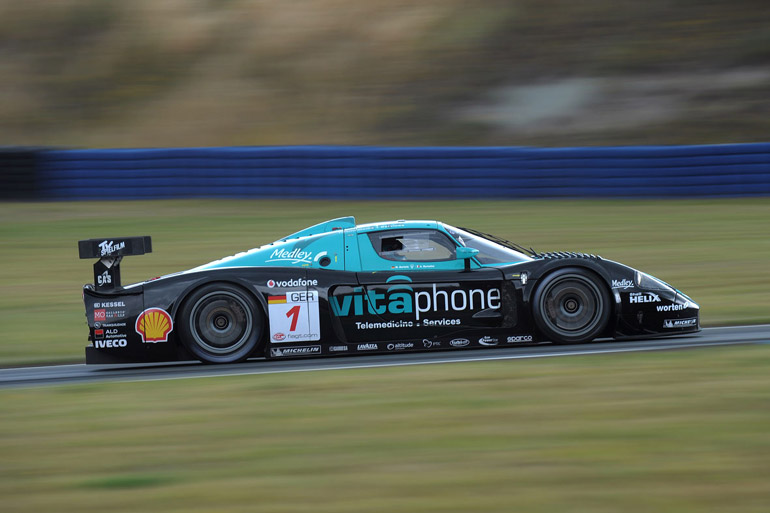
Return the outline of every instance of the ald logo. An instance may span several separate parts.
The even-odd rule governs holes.
[[[446,290],[440,285],[430,284],[428,290],[419,290],[415,291],[413,287],[404,283],[395,283],[380,293],[375,287],[365,291],[363,287],[355,287],[352,294],[331,297],[331,306],[335,315],[340,317],[385,314],[413,314],[418,322],[424,313],[493,309],[499,309],[501,305],[501,292],[498,288],[465,290],[453,287],[451,291]],[[409,277],[401,275],[389,277],[387,283],[399,281],[412,282]]]

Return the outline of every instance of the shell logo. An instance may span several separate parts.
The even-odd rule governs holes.
[[[135,325],[136,332],[141,335],[143,342],[150,342],[155,343],[168,341],[168,335],[173,329],[173,323],[171,317],[165,310],[158,308],[150,308],[144,310],[137,318]]]

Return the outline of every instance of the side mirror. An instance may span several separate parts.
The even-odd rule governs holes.
[[[472,258],[479,253],[479,250],[477,249],[465,247],[457,247],[456,251],[456,255],[457,259],[465,260],[465,270],[468,271],[471,269],[471,258]]]
[[[479,253],[479,250],[477,249],[466,247],[457,247],[456,252],[457,259],[469,259],[473,257]]]

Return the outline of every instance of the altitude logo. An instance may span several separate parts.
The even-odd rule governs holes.
[[[495,309],[501,308],[501,291],[497,288],[469,290],[454,288],[450,291],[444,290],[440,284],[431,284],[429,290],[421,290],[415,291],[413,287],[404,283],[395,283],[382,292],[378,292],[374,287],[365,292],[364,287],[355,287],[352,294],[332,296],[330,300],[333,313],[339,317],[386,314],[413,314],[418,322],[423,314],[456,311]],[[386,283],[401,281],[412,282],[409,277],[401,275],[389,277]]]

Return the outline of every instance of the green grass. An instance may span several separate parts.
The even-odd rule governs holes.
[[[770,502],[770,466],[768,345],[759,346],[529,360],[129,383],[111,383],[0,391],[0,493],[4,512],[247,512],[513,512],[634,513],[666,511],[681,513],[765,513]]]
[[[438,219],[457,225],[477,228],[541,250],[570,250],[592,252],[646,271],[689,293],[700,305],[704,326],[770,322],[770,275],[766,272],[770,256],[770,202],[765,198],[750,199],[657,201],[481,201],[369,202],[261,200],[201,200],[132,202],[0,203],[0,332],[0,365],[49,361],[82,361],[87,332],[80,290],[83,284],[92,280],[92,261],[77,259],[77,239],[142,235],[152,235],[154,253],[125,259],[121,270],[125,284],[185,269],[275,240],[283,235],[330,218],[354,214],[359,222],[406,218]]]

